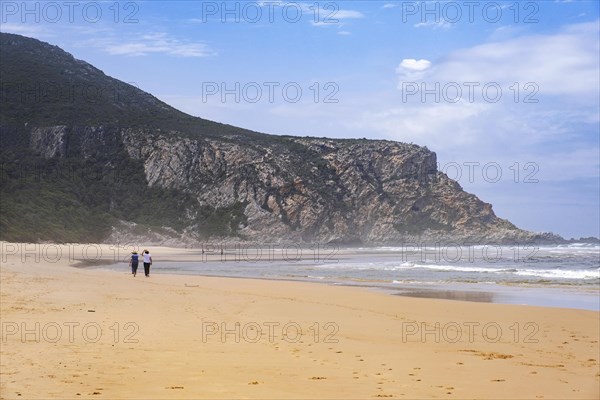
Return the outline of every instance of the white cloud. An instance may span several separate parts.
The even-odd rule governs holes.
[[[89,43],[112,55],[143,56],[159,53],[175,56],[186,57],[204,57],[214,55],[214,53],[205,42],[191,42],[185,41],[175,38],[164,32],[158,32],[139,35],[132,39],[123,42],[120,38],[112,37],[92,40]]]
[[[22,23],[2,23],[0,26],[0,32],[17,34],[29,37],[46,38],[51,38],[57,36],[53,34],[52,35],[51,31],[39,25],[26,24]]]
[[[322,19],[360,19],[366,16],[362,13],[355,10],[339,9],[339,3],[325,2],[323,3],[296,3],[301,8],[302,12],[308,16],[314,17],[318,10],[318,16]],[[315,6],[319,7],[317,11]]]
[[[334,12],[332,16],[330,17],[333,19],[356,19],[365,18],[364,14],[358,11],[350,10],[339,10],[335,12]]]
[[[387,3],[382,6],[383,9],[395,8],[399,6],[398,4],[394,3]]]
[[[422,77],[423,81],[444,83],[453,82],[476,82],[482,85],[495,81],[507,90],[516,82],[522,87],[530,82],[538,86],[540,95],[550,95],[561,96],[566,95],[596,97],[600,86],[600,62],[597,55],[600,51],[598,22],[567,26],[556,34],[524,36],[503,41],[488,43],[452,52],[436,62],[434,66],[427,69]],[[402,72],[410,68],[410,64],[401,66],[397,71],[403,80]]]
[[[375,131],[383,134],[387,137],[404,142],[412,142],[436,148],[452,149],[463,148],[476,142],[479,134],[478,127],[470,126],[472,121],[490,112],[489,105],[462,103],[464,104],[434,103],[432,104],[403,104],[382,110],[369,110],[361,113],[361,121],[357,124],[367,131]]]
[[[450,23],[442,19],[438,21],[430,21],[420,22],[413,25],[413,27],[418,28],[426,27],[430,27],[434,29],[449,29],[453,27],[453,24]]]
[[[414,59],[403,59],[396,71],[399,72],[403,69],[403,70],[416,71],[423,71],[431,67],[431,63],[429,60],[423,59],[418,60]]]
[[[365,18],[365,15],[359,11],[343,9],[338,9],[337,3],[324,3],[320,4],[300,3],[300,7],[305,15],[310,16],[311,24],[318,27],[329,27],[333,26],[338,27],[344,26],[348,20]],[[321,7],[317,10],[315,10],[315,4]],[[330,8],[328,4],[334,5]]]
[[[422,79],[426,71],[431,67],[431,61],[424,59],[415,60],[417,59],[403,59],[396,69],[396,72],[402,81],[418,81]]]
[[[206,57],[216,54],[207,43],[199,41],[194,42],[177,38],[165,32],[127,33],[119,32],[112,27],[105,24],[97,24],[92,27],[75,24],[64,26],[59,30],[42,25],[5,23],[0,25],[0,31],[13,33],[44,40],[50,41],[66,48],[69,44],[75,47],[93,47],[112,55],[141,56],[152,54],[162,54],[181,57]]]

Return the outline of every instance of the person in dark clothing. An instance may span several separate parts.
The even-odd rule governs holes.
[[[137,252],[135,251],[133,251],[131,255],[130,263],[129,263],[134,277],[136,276],[139,260],[139,256]]]

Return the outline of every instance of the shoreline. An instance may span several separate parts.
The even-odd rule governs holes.
[[[276,275],[270,276],[247,274],[219,272],[206,272],[201,270],[169,268],[165,269],[159,265],[172,265],[177,263],[202,265],[213,264],[221,264],[225,267],[232,266],[242,268],[249,263],[233,259],[231,253],[203,255],[196,249],[183,250],[171,247],[170,252],[181,252],[180,257],[160,258],[158,269],[153,267],[152,274],[227,278],[316,283],[332,286],[360,287],[393,295],[420,298],[430,298],[506,304],[512,304],[579,309],[595,311],[600,311],[600,293],[598,285],[592,284],[584,286],[555,283],[549,284],[498,282],[474,282],[456,281],[434,282],[401,282],[373,279],[337,279],[333,277],[318,277],[307,275]],[[87,260],[77,259],[73,267],[83,269],[104,269],[114,271],[128,270],[121,260]],[[356,257],[383,256],[377,252],[360,253],[353,250],[344,249],[338,255],[338,261],[356,261]],[[275,268],[293,265],[284,258],[270,258],[268,264]],[[397,253],[385,252],[383,258],[397,258]],[[301,263],[314,262],[310,256],[302,258]]]
[[[15,255],[3,255],[0,278],[3,331],[1,354],[0,398],[96,398],[124,399],[239,398],[338,398],[358,399],[384,397],[401,398],[599,398],[599,343],[598,311],[393,296],[364,288],[301,282],[159,274],[131,277],[125,264],[123,272],[89,268],[73,268],[69,259],[32,263]],[[179,249],[160,248],[157,252],[185,260]]]
[[[213,275],[185,272],[161,272],[151,271],[152,274],[168,276],[194,276],[210,278],[260,280],[279,282],[298,282],[330,286],[339,286],[364,289],[384,293],[388,295],[416,298],[441,299],[442,300],[529,306],[594,311],[600,311],[599,294],[598,289],[563,286],[506,285],[496,284],[485,287],[477,283],[448,284],[446,289],[441,285],[423,284],[407,285],[409,284],[371,283],[363,281],[349,282],[334,281],[305,278]],[[111,271],[116,271],[110,268],[102,268],[105,264],[85,266],[73,266],[77,268],[86,268]],[[558,292],[572,296],[563,304],[556,301],[555,297]]]

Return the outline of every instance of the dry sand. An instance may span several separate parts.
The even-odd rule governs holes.
[[[364,399],[382,397],[407,398],[596,399],[600,397],[599,313],[591,311],[467,302],[393,296],[364,289],[296,282],[162,275],[132,277],[125,262],[122,272],[72,267],[68,246],[61,246],[62,256],[54,261],[51,249],[29,244],[26,258],[23,245],[2,243],[1,288],[2,342],[0,368],[0,397],[6,399],[76,399],[249,398],[298,399],[325,398]],[[195,251],[154,247],[155,269],[160,267],[159,259],[194,259]],[[115,252],[107,246],[101,246],[103,257],[109,259]],[[31,254],[42,251],[38,260]]]

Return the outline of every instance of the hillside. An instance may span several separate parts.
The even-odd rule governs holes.
[[[332,242],[373,245],[428,240],[506,243],[529,241],[559,240],[554,236],[529,233],[494,215],[492,206],[463,191],[459,184],[436,169],[436,154],[417,145],[377,140],[348,140],[267,135],[186,115],[135,87],[107,76],[101,71],[54,46],[30,38],[2,33],[0,37],[1,108],[0,123],[2,173],[0,239],[16,241],[120,241],[154,237],[156,242],[174,240],[178,243],[228,237],[244,240],[277,241],[286,240]]]

